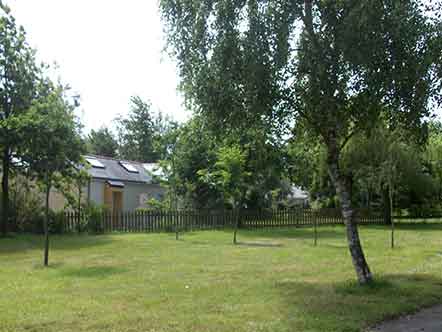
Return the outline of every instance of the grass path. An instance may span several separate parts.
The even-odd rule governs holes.
[[[422,226],[397,226],[397,248],[392,251],[389,247],[389,232],[385,227],[361,227],[361,235],[368,260],[377,280],[373,286],[362,288],[356,285],[342,226],[319,228],[319,246],[313,247],[312,229],[293,229],[262,231],[242,231],[239,236],[241,245],[231,246],[231,233],[222,231],[184,234],[181,240],[176,241],[173,234],[119,234],[99,236],[57,236],[52,238],[49,268],[42,268],[42,237],[22,236],[0,240],[0,332],[81,331],[170,331],[203,332],[260,331],[345,332],[360,331],[381,320],[437,303],[442,303],[442,225],[435,224]]]

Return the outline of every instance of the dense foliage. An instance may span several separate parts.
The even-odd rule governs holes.
[[[294,123],[323,145],[328,173],[338,196],[346,222],[349,248],[358,279],[362,283],[371,282],[372,276],[361,247],[351,199],[351,177],[342,167],[343,148],[354,135],[369,131],[381,118],[387,120],[389,130],[399,126],[410,132],[419,133],[432,102],[438,102],[441,85],[440,59],[442,48],[440,9],[437,5],[424,7],[417,1],[336,1],[308,0],[288,1],[172,0],[161,0],[160,6],[167,28],[171,50],[178,62],[182,88],[190,105],[222,132],[240,131],[250,127],[265,128],[267,138],[279,133]]]
[[[27,43],[24,29],[16,25],[15,20],[6,6],[0,4],[0,129],[0,148],[2,152],[2,206],[2,233],[5,235],[13,215],[13,221],[17,222],[20,213],[29,206],[34,208],[32,219],[37,223],[41,204],[36,205],[34,198],[28,198],[31,187],[34,191],[33,195],[38,197],[38,189],[44,188],[46,195],[44,230],[46,236],[45,247],[45,266],[48,262],[49,238],[49,222],[51,215],[49,208],[49,195],[52,187],[76,177],[84,145],[81,136],[81,127],[74,113],[76,103],[69,101],[66,88],[59,83],[54,83],[47,75],[48,65],[36,65],[35,52]],[[9,194],[12,188],[14,196],[12,201]],[[11,202],[14,212],[10,213]],[[10,182],[11,174],[14,181]],[[17,223],[14,228],[19,229]],[[23,188],[18,187],[23,183]]]
[[[26,116],[32,102],[36,95],[36,89],[39,69],[35,61],[35,52],[27,43],[24,29],[16,24],[14,17],[10,14],[9,9],[1,4],[0,9],[0,130],[0,139],[2,179],[2,206],[1,231],[3,235],[6,233],[10,215],[9,181],[11,173],[15,167],[14,161],[19,157],[15,155],[15,151],[22,141],[20,139],[20,132],[17,126],[23,116]]]
[[[93,154],[98,155],[109,157],[116,157],[118,153],[118,142],[109,128],[105,127],[102,127],[97,130],[92,129],[90,133],[88,134],[87,139],[87,146],[88,152]]]

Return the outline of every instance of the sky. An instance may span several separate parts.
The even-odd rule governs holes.
[[[174,61],[163,51],[165,40],[157,0],[129,0],[125,1],[107,0],[8,0],[7,3],[18,23],[25,28],[29,44],[37,50],[38,60],[51,64],[56,62],[58,66],[58,73],[64,83],[69,84],[74,92],[79,94],[81,104],[78,113],[87,131],[111,124],[112,120],[120,114],[128,113],[130,96],[137,95],[151,101],[155,110],[159,110],[179,121],[183,121],[190,117],[190,113],[184,110],[182,97],[177,91],[178,77]]]

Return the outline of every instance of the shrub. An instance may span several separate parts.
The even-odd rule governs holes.
[[[162,210],[167,210],[169,206],[168,202],[167,202],[164,200],[159,200],[155,198],[151,198],[146,202],[147,204],[147,210],[153,210],[157,211]]]
[[[35,209],[33,215],[27,215],[26,217],[18,219],[17,222],[17,231],[22,233],[26,233],[43,234],[44,232],[44,226],[45,216],[42,209],[38,208],[39,209]]]
[[[85,217],[87,221],[87,231],[92,234],[100,234],[104,233],[103,216],[106,210],[106,206],[98,206],[92,204],[88,206],[86,210]]]
[[[24,233],[44,234],[44,225],[46,216],[43,208],[39,208],[35,210],[33,215],[21,220],[17,225],[17,231]],[[48,229],[50,234],[61,234],[65,231],[64,222],[64,215],[63,211],[56,212],[51,210],[49,212]]]
[[[57,211],[57,212],[50,210],[49,213],[49,223],[48,225],[49,233],[54,234],[60,234],[64,233],[65,229],[64,224],[64,211]]]

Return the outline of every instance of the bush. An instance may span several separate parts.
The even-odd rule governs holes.
[[[442,211],[440,206],[433,206],[429,204],[423,204],[421,205],[413,204],[406,210],[408,210],[408,214],[410,217],[423,218],[428,217],[426,218],[433,217],[439,217],[442,215]]]
[[[159,200],[155,198],[151,198],[146,202],[147,204],[147,210],[155,210],[153,211],[167,210],[169,206],[168,202],[167,202],[164,200]]]
[[[21,187],[17,183],[11,188],[10,203],[11,222],[10,227],[12,231],[18,232],[43,233],[44,211],[43,202],[36,188],[29,185],[30,184],[24,183]]]
[[[56,212],[51,210],[49,212],[49,223],[48,225],[49,233],[54,234],[60,234],[64,233],[65,229],[64,224],[64,211],[60,211]]]
[[[44,232],[44,226],[45,216],[43,212],[43,209],[39,208],[35,209],[33,215],[28,215],[25,217],[18,220],[16,225],[17,227],[17,231],[21,233],[26,233],[43,234]]]
[[[100,234],[104,233],[103,216],[106,210],[106,207],[102,206],[98,206],[92,204],[87,207],[85,215],[85,219],[87,220],[87,231],[92,234]]]
[[[46,218],[44,208],[40,208],[35,210],[33,216],[21,220],[21,222],[17,224],[17,231],[24,233],[44,234],[44,224]],[[50,234],[61,234],[65,231],[64,222],[64,215],[63,211],[57,212],[51,210],[49,211],[48,230]]]

